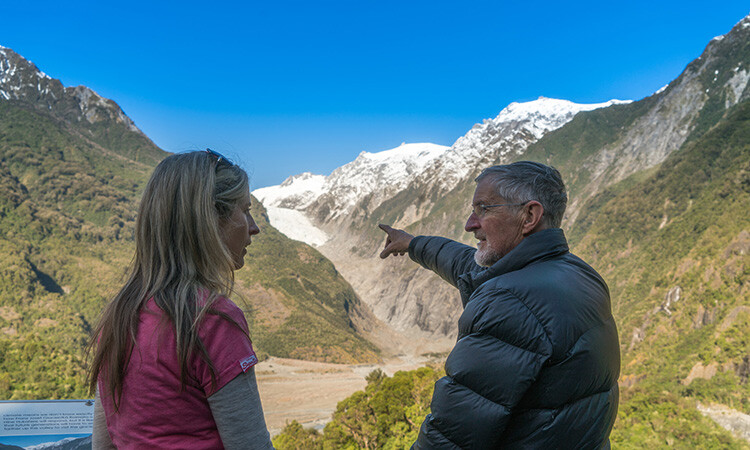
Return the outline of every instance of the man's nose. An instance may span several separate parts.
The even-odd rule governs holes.
[[[470,232],[471,232],[481,227],[477,216],[473,211],[468,218],[466,223],[465,226],[465,231]]]

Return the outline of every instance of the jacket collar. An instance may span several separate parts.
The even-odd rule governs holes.
[[[559,228],[541,230],[525,238],[506,255],[490,267],[480,270],[467,273],[459,276],[458,285],[464,307],[475,289],[487,281],[503,274],[518,270],[534,262],[565,254],[569,249],[563,230]]]

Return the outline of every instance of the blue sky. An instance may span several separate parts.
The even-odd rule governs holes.
[[[12,0],[3,2],[0,15],[0,44],[13,49],[67,86],[85,85],[116,102],[157,145],[172,152],[210,147],[240,161],[252,174],[254,188],[281,183],[287,176],[306,171],[324,174],[353,159],[362,151],[374,152],[394,148],[402,142],[430,142],[449,145],[483,119],[493,117],[510,102],[534,100],[540,96],[568,99],[580,103],[643,98],[677,77],[687,64],[699,55],[712,37],[726,33],[750,11],[747,1],[656,1],[606,2],[406,1],[280,1],[168,2],[135,0],[131,2]]]

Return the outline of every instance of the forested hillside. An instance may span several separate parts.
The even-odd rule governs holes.
[[[16,98],[0,97],[0,399],[86,398],[84,348],[92,328],[105,302],[116,292],[133,254],[133,229],[139,194],[155,164],[167,155],[140,132],[114,102],[100,98],[87,88],[63,88],[59,81],[40,75],[36,68],[11,51],[1,47],[0,70],[5,70],[0,87],[4,93],[13,92]],[[335,362],[364,362],[378,360],[378,349],[358,334],[351,318],[368,314],[348,284],[319,253],[307,245],[290,240],[271,228],[258,201],[254,211],[262,230],[249,249],[246,267],[237,273],[237,303],[245,309],[259,354]]]
[[[696,408],[699,403],[718,403],[750,415],[750,277],[750,158],[750,102],[746,101],[732,109],[726,118],[699,138],[690,142],[647,176],[640,175],[614,186],[596,197],[583,209],[578,225],[571,234],[574,251],[597,267],[610,285],[623,353],[621,382],[622,390],[621,407],[613,438],[615,442],[635,448],[667,442],[693,441],[696,445],[712,436],[719,442],[719,432],[700,431],[701,416]]]
[[[300,359],[341,363],[375,362],[378,358],[379,350],[358,333],[354,322],[365,314],[364,321],[373,320],[350,286],[327,259],[315,249],[301,242],[291,240],[270,226],[263,205],[253,199],[252,213],[262,231],[247,249],[246,266],[236,273],[238,299],[237,303],[244,307],[253,335],[254,341],[263,354]]]
[[[12,102],[0,102],[0,203],[0,271],[0,374],[4,398],[81,398],[85,395],[82,350],[105,298],[113,293],[118,279],[132,256],[132,230],[138,189],[145,181],[150,165],[134,161],[70,131],[67,124],[51,115],[37,113],[33,107]],[[154,160],[165,154],[151,144],[148,150]]]

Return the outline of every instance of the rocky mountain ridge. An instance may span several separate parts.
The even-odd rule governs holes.
[[[7,47],[0,46],[0,98],[7,100],[16,100],[31,104],[39,108],[48,110],[65,119],[79,122],[84,120],[91,124],[107,120],[113,121],[126,126],[128,130],[143,135],[133,122],[114,101],[102,97],[86,86],[64,87],[60,81],[49,76],[37,68],[34,64]]]
[[[581,169],[571,171],[585,180],[586,187],[580,180],[574,185],[566,221],[571,225],[575,220],[584,201],[597,192],[636,173],[657,166],[689,139],[694,139],[700,136],[718,121],[723,113],[750,95],[746,89],[750,78],[747,43],[750,38],[750,17],[746,17],[732,28],[728,34],[712,39],[699,57],[688,65],[681,75],[666,86],[664,90],[642,100],[638,106],[645,110],[632,123],[624,124],[624,130],[617,139],[604,145],[583,161]],[[533,156],[545,154],[544,142],[540,142],[541,151],[531,152]]]
[[[593,110],[619,104],[627,104],[631,101],[614,100],[595,104],[578,104],[565,100],[541,97],[537,100],[523,103],[513,102],[506,107],[493,119],[485,119],[481,124],[477,124],[465,135],[458,139],[444,156],[416,179],[415,184],[421,186],[435,186],[438,193],[442,194],[454,189],[457,185],[475,172],[477,167],[482,167],[498,159],[508,160],[523,154],[530,144],[539,140],[547,133],[563,126],[571,120],[580,112]]]

